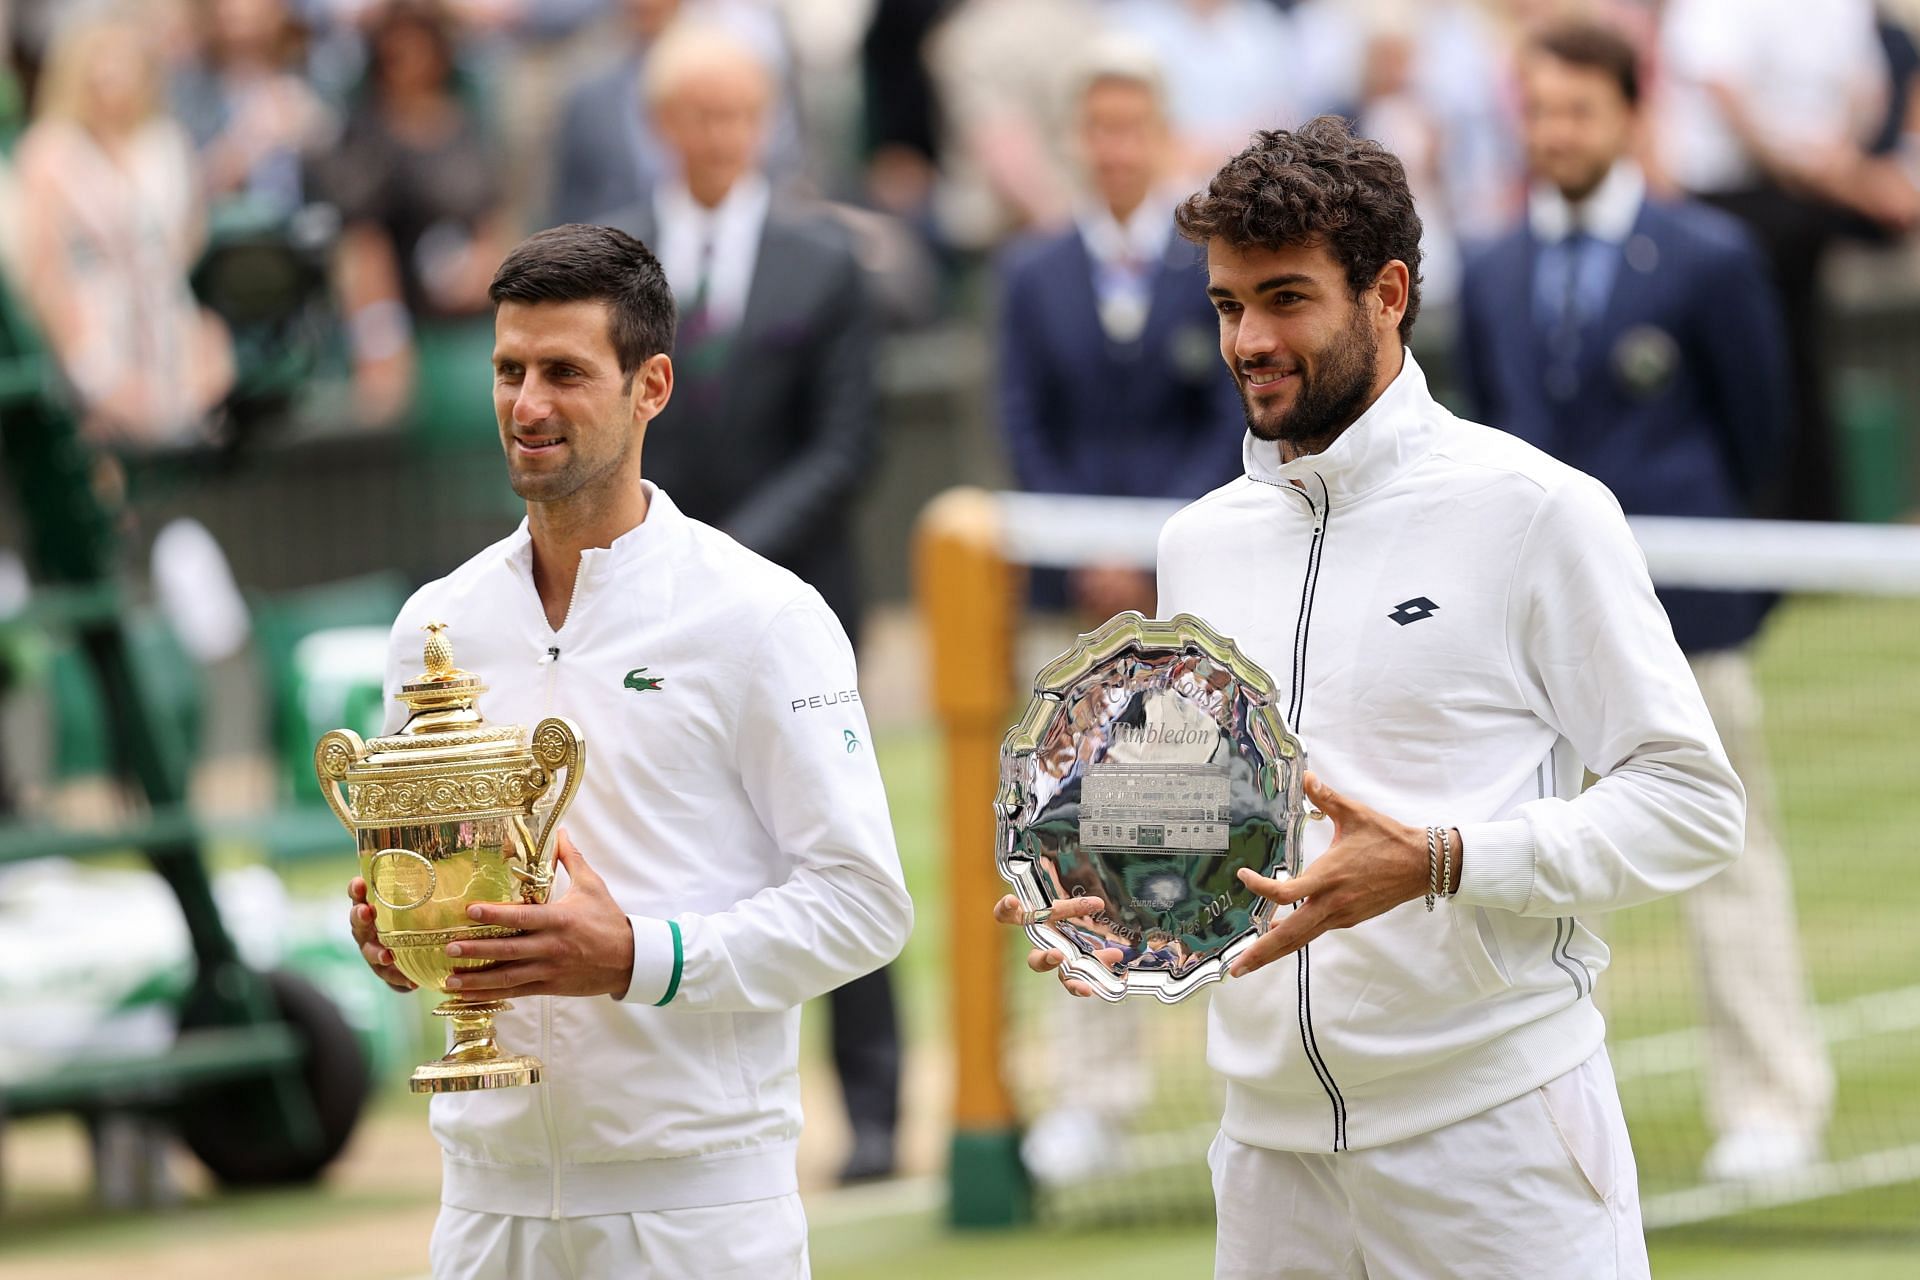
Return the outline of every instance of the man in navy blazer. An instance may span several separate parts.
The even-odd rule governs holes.
[[[1638,59],[1630,42],[1606,25],[1576,22],[1547,28],[1534,37],[1520,60],[1527,152],[1535,183],[1524,224],[1469,258],[1461,295],[1460,339],[1462,380],[1480,419],[1519,436],[1607,483],[1629,514],[1742,517],[1781,484],[1792,402],[1782,316],[1762,259],[1737,222],[1703,204],[1652,199],[1632,155],[1639,117]],[[1667,590],[1659,592],[1749,797],[1747,845],[1741,860],[1683,900],[1698,954],[1708,1033],[1708,1111],[1717,1139],[1705,1166],[1710,1177],[1739,1180],[1801,1166],[1816,1158],[1831,1102],[1831,1073],[1808,1001],[1785,862],[1773,834],[1776,825],[1748,648],[1772,600],[1752,593]]]
[[[1177,194],[1169,188],[1174,149],[1159,74],[1149,51],[1110,39],[1096,47],[1080,80],[1078,141],[1090,190],[1079,202],[1071,229],[1018,242],[1003,257],[999,342],[1000,410],[1017,483],[1027,491],[1124,496],[1197,497],[1239,475],[1243,414],[1231,380],[1218,363],[1217,319],[1205,294],[1204,256],[1171,232]],[[1092,567],[1070,576],[1073,603],[1101,620],[1120,609],[1153,607],[1151,575],[1135,570]]]

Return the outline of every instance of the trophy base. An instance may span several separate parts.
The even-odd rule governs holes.
[[[535,1084],[542,1078],[542,1063],[532,1056],[502,1053],[493,1039],[493,1016],[512,1006],[504,1000],[466,999],[454,996],[433,1010],[434,1014],[452,1020],[455,1041],[444,1057],[416,1068],[409,1080],[410,1091],[418,1093],[457,1092]]]
[[[416,1093],[457,1092],[535,1084],[542,1079],[542,1065],[538,1059],[525,1055],[502,1055],[496,1059],[477,1061],[451,1061],[444,1059],[418,1066],[409,1079],[409,1090]]]

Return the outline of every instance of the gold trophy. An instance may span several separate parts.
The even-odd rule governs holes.
[[[411,714],[399,733],[365,742],[351,730],[335,729],[318,740],[314,762],[323,793],[339,819],[354,834],[380,941],[393,952],[396,966],[416,983],[446,993],[445,981],[455,970],[487,967],[492,960],[447,957],[449,942],[516,935],[517,929],[472,923],[466,911],[472,903],[545,903],[552,883],[552,838],[581,781],[585,744],[577,725],[562,716],[543,719],[529,736],[520,725],[488,725],[475,703],[487,686],[454,665],[444,623],[428,623],[424,673],[398,692]],[[417,1067],[409,1082],[413,1092],[460,1091],[537,1083],[543,1067],[535,1057],[502,1052],[494,1040],[493,1015],[510,1007],[506,1000],[450,995],[433,1013],[453,1020],[454,1042],[443,1058]],[[535,835],[536,810],[564,769],[564,783]]]

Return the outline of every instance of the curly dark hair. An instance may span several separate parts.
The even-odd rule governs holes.
[[[1204,191],[1188,197],[1175,212],[1181,236],[1200,245],[1217,237],[1237,249],[1277,249],[1323,240],[1344,268],[1355,298],[1371,286],[1386,263],[1400,259],[1410,272],[1407,305],[1398,328],[1403,341],[1410,335],[1420,306],[1421,224],[1401,161],[1374,140],[1355,137],[1345,119],[1323,115],[1294,130],[1260,131],[1246,148],[1223,165]]]

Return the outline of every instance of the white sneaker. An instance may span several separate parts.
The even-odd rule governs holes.
[[[1029,1127],[1021,1143],[1021,1156],[1029,1174],[1042,1186],[1062,1186],[1118,1170],[1124,1148],[1115,1122],[1086,1107],[1061,1107],[1042,1114]]]
[[[1703,1176],[1709,1181],[1734,1182],[1752,1181],[1803,1170],[1819,1159],[1818,1143],[1812,1138],[1796,1131],[1778,1128],[1752,1127],[1735,1130],[1721,1137],[1710,1150],[1703,1164]]]

